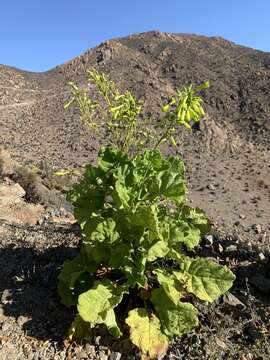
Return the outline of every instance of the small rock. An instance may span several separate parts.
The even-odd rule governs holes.
[[[244,219],[246,218],[246,215],[242,214],[239,214],[239,218]]]
[[[105,352],[101,351],[100,351],[98,355],[98,359],[101,360],[108,360],[108,356]]]
[[[244,308],[245,308],[245,305],[235,296],[229,292],[227,292],[223,297],[224,302],[232,306],[240,306]]]
[[[34,353],[33,360],[39,360],[40,359],[39,352],[40,351],[37,351]]]
[[[259,234],[262,232],[262,228],[260,224],[254,224],[253,226],[252,224],[252,229],[255,230],[256,233]]]
[[[12,295],[13,295],[11,290],[7,289],[6,289],[2,292],[1,301],[4,304],[10,303],[8,302],[12,301]]]
[[[207,187],[209,190],[214,191],[215,190],[215,186],[214,185],[210,183]]]
[[[4,312],[3,306],[0,304],[0,319],[3,317],[5,317]]]
[[[112,352],[109,358],[109,360],[120,360],[122,355],[120,354],[122,353],[116,352]]]
[[[66,352],[67,351],[63,350],[59,353],[60,359],[64,359],[62,360],[66,359]]]
[[[22,315],[18,317],[17,322],[20,327],[22,327],[25,323],[29,321],[29,318],[25,316]]]
[[[96,357],[96,353],[95,346],[91,345],[88,343],[86,344],[84,349],[87,354],[91,357],[94,358]]]
[[[239,249],[238,248],[237,246],[232,244],[233,245],[229,245],[228,248],[227,246],[225,251],[228,252],[235,252]]]
[[[76,355],[76,359],[80,360],[83,359],[88,359],[88,354],[84,351],[85,350],[81,348],[77,348],[75,351]]]
[[[265,256],[261,251],[261,254],[260,252],[258,256],[261,261],[265,260]]]
[[[94,339],[94,341],[95,345],[99,346],[101,341],[101,336],[96,336]]]
[[[224,341],[217,337],[216,338],[215,340],[217,345],[223,349],[226,350],[228,347]]]
[[[213,235],[209,235],[205,236],[205,238],[208,244],[213,245]]]
[[[218,250],[221,254],[224,250],[221,244],[218,244]]]
[[[11,329],[12,325],[10,323],[6,322],[5,321],[2,325],[2,331],[5,332],[6,332]]]

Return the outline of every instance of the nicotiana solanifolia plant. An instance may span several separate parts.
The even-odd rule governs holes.
[[[190,86],[178,92],[162,109],[164,114],[158,140],[151,148],[143,149],[149,142],[149,132],[143,133],[140,122],[143,118],[142,111],[143,102],[137,100],[129,91],[121,93],[113,82],[104,75],[93,69],[88,72],[90,84],[96,87],[101,98],[91,99],[88,90],[80,90],[76,85],[71,84],[73,91],[72,96],[67,106],[74,105],[78,107],[83,120],[87,122],[96,133],[106,132],[109,145],[100,149],[97,165],[87,165],[82,181],[73,187],[68,196],[75,209],[75,216],[81,226],[82,242],[79,253],[76,257],[65,262],[59,277],[59,293],[64,305],[77,307],[77,315],[70,328],[69,338],[90,340],[92,328],[104,324],[112,335],[116,337],[130,336],[131,341],[139,348],[143,359],[162,358],[166,353],[170,339],[192,331],[198,324],[198,312],[193,303],[194,296],[203,301],[212,302],[231,287],[235,276],[226,266],[222,266],[211,260],[189,255],[199,244],[201,237],[210,231],[209,221],[200,209],[187,206],[186,201],[187,190],[186,186],[183,161],[176,156],[163,157],[158,148],[162,142],[169,140],[175,143],[174,136],[178,126],[182,124],[189,128],[191,121],[199,121],[204,114],[197,92],[209,86],[207,82],[196,88]],[[95,120],[97,115],[103,115],[105,120],[101,125]]]

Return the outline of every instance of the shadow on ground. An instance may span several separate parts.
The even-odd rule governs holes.
[[[55,340],[63,339],[66,334],[73,315],[70,310],[61,305],[60,300],[57,294],[57,278],[63,262],[68,258],[72,258],[76,253],[76,249],[62,246],[39,251],[30,247],[15,248],[10,247],[1,249],[0,254],[1,259],[0,266],[1,281],[0,282],[0,292],[2,295],[2,304],[4,315],[13,318],[25,317],[25,323],[23,325],[23,330],[30,336],[44,340],[49,338]]]

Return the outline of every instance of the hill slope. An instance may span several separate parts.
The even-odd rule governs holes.
[[[269,172],[270,116],[270,54],[239,46],[220,38],[208,38],[202,36],[149,32],[104,42],[99,46],[68,62],[44,73],[31,73],[4,66],[0,66],[0,143],[9,149],[17,160],[39,164],[43,160],[56,167],[79,166],[94,159],[102,139],[96,139],[87,127],[81,123],[78,114],[74,111],[64,111],[63,104],[69,95],[68,81],[72,80],[77,83],[85,84],[85,70],[92,66],[110,75],[122,89],[131,89],[137,96],[146,98],[146,110],[153,115],[154,119],[158,118],[161,102],[166,100],[176,89],[191,82],[197,84],[209,79],[211,86],[203,95],[208,116],[197,130],[179,135],[177,151],[183,154],[187,164],[190,179],[191,197],[195,204],[202,207],[219,223],[231,228],[238,220],[239,214],[244,216],[240,223],[249,228],[258,219],[264,228],[269,222],[267,214],[270,183]],[[173,152],[173,148],[163,148],[164,152]]]

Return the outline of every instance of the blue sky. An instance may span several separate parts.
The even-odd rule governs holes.
[[[108,39],[151,30],[158,30],[166,32],[176,32],[193,33],[214,36],[221,36],[227,39],[243,45],[270,52],[270,0],[193,0],[189,1],[175,0],[56,0],[2,0],[0,15],[0,63],[31,71],[45,71],[72,58]]]

